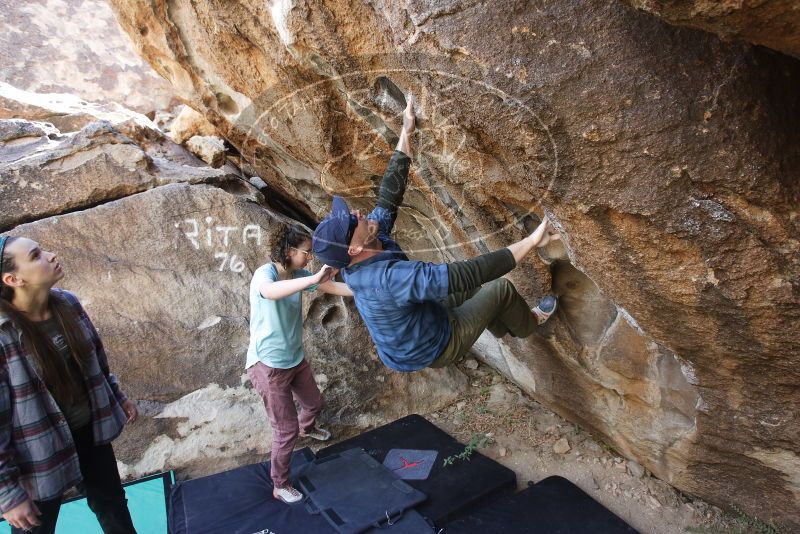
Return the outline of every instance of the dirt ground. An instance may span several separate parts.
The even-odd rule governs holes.
[[[752,518],[733,515],[703,501],[681,493],[634,462],[628,461],[603,442],[585,430],[569,422],[530,398],[492,369],[468,358],[462,368],[470,377],[471,386],[469,395],[443,410],[423,415],[465,444],[474,436],[489,434],[488,443],[479,452],[516,471],[519,489],[526,487],[528,481],[536,482],[552,475],[558,475],[568,479],[641,532],[646,534],[715,533],[781,532]]]

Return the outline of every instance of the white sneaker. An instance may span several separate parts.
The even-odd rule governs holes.
[[[318,441],[328,441],[331,437],[331,433],[327,430],[319,427],[315,427],[310,430],[306,432],[300,432],[300,438],[306,438],[306,437],[314,439]]]
[[[287,504],[292,504],[301,501],[303,498],[303,494],[296,489],[292,485],[287,485],[281,488],[275,488],[273,491],[273,497],[277,499],[282,501]]]
[[[536,307],[532,308],[532,311],[536,317],[538,325],[544,324],[555,312],[557,305],[557,298],[552,295],[545,295],[539,302]]]

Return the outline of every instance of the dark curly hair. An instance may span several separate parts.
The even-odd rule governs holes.
[[[312,239],[312,237],[305,228],[295,224],[287,227],[283,233],[277,240],[272,248],[271,255],[271,260],[282,265],[284,269],[288,269],[290,264],[289,250],[294,247],[297,247],[306,241]]]

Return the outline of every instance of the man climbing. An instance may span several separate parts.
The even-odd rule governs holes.
[[[400,137],[383,176],[376,207],[365,218],[359,210],[350,210],[342,197],[334,196],[331,213],[317,227],[313,234],[313,252],[319,261],[341,271],[344,280],[354,294],[355,303],[370,333],[382,362],[391,369],[408,372],[430,367],[442,367],[460,361],[486,327],[498,338],[508,334],[516,337],[528,337],[555,312],[557,299],[552,295],[544,296],[533,310],[527,304],[510,281],[502,276],[511,270],[532,250],[560,238],[546,217],[531,235],[507,247],[467,260],[441,264],[410,260],[390,235],[405,191],[411,158],[410,139],[415,130],[415,115],[412,98],[408,95]]]

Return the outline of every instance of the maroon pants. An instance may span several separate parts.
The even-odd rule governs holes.
[[[314,427],[316,417],[322,410],[324,403],[321,393],[316,384],[308,361],[304,359],[299,365],[288,369],[273,368],[259,362],[248,368],[247,373],[255,389],[263,399],[273,433],[273,443],[271,453],[271,477],[276,488],[284,487],[289,480],[291,455],[300,430],[307,431]],[[301,408],[299,418],[294,403],[295,397]]]

